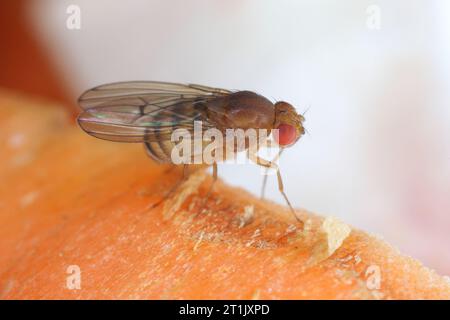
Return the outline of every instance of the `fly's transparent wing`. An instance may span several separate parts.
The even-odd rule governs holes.
[[[202,126],[205,131],[213,126],[203,118],[201,109],[195,108],[201,103],[205,104],[210,100],[230,94],[232,91],[198,85],[147,81],[134,81],[102,85],[89,90],[81,95],[78,102],[84,111],[78,118],[78,123],[88,134],[107,140],[123,142],[146,142],[168,140],[176,129],[186,129],[192,132],[194,127],[194,121],[202,121]]]
[[[193,84],[184,84],[149,81],[131,81],[129,82],[123,82],[107,84],[96,87],[87,91],[81,95],[78,101],[81,107],[86,110],[92,108],[102,105],[120,104],[125,105],[134,105],[141,104],[144,99],[147,104],[153,104],[158,105],[162,103],[170,103],[179,100],[188,100],[209,99],[230,94],[232,91]]]
[[[112,105],[103,105],[85,110],[78,118],[78,122],[82,129],[91,135],[102,139],[119,142],[148,142],[166,140],[170,140],[173,132],[178,129],[185,129],[193,134],[194,126],[194,121],[202,121],[202,129],[206,130],[214,126],[204,119],[201,112],[195,108],[193,101],[188,102],[176,100],[165,106],[144,104],[138,105],[130,104]]]

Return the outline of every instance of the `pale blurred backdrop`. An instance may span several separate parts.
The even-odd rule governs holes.
[[[422,261],[442,274],[450,276],[450,1],[411,0],[381,1],[349,0],[344,1],[256,0],[132,0],[122,1],[100,0],[37,0],[28,8],[34,30],[49,49],[57,65],[63,70],[74,100],[83,90],[102,83],[131,80],[154,80],[195,83],[234,89],[249,89],[262,94],[275,101],[279,99],[290,101],[301,113],[307,110],[305,125],[309,133],[283,155],[282,168],[287,193],[294,205],[326,215],[332,215],[356,226],[381,235],[406,253]],[[259,168],[251,165],[225,165],[219,167],[220,177],[259,195],[262,179]],[[267,195],[270,199],[284,203],[278,191],[275,177],[270,176]],[[74,12],[72,4],[80,9],[80,29],[68,29],[67,22]]]

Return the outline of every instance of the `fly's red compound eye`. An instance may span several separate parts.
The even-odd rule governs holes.
[[[295,142],[297,135],[296,129],[294,126],[287,124],[280,124],[277,129],[278,129],[278,132],[274,130],[274,138],[277,143],[282,146],[286,146],[291,144]]]

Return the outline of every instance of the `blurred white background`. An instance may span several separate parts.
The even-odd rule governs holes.
[[[85,89],[102,83],[131,80],[153,80],[196,83],[233,89],[247,89],[255,91],[275,101],[280,99],[291,102],[301,113],[308,109],[305,125],[310,134],[303,137],[296,146],[285,152],[281,164],[287,193],[294,205],[327,215],[332,215],[356,226],[380,234],[403,251],[419,259],[442,274],[450,273],[450,1],[411,0],[383,1],[348,0],[344,1],[256,0],[199,0],[119,1],[103,0],[87,1],[35,0],[30,12],[36,31],[46,43],[71,85],[74,100]],[[259,168],[249,165],[221,165],[218,172],[223,179],[259,194],[262,179]],[[81,30],[71,30],[66,27],[67,9],[72,3],[80,8]],[[276,179],[271,176],[267,193],[271,199],[283,203],[276,186]]]

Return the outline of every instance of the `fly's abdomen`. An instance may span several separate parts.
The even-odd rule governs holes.
[[[151,132],[147,131],[144,144],[148,154],[152,158],[156,161],[160,163],[171,163],[172,161],[171,157],[172,149],[176,146],[171,140],[172,133],[176,130],[175,126],[167,125],[164,129],[164,133],[160,133],[156,131]],[[172,123],[176,123],[177,119],[175,117],[172,119],[167,119],[167,116],[164,120],[167,124]],[[163,121],[163,119],[160,120]]]
[[[160,163],[169,163],[173,162],[171,156],[174,145],[170,140],[168,141],[161,141],[149,142],[145,142],[145,147],[149,156],[156,161]]]
[[[153,117],[154,120],[151,124],[151,126],[160,128],[157,130],[147,130],[145,141],[145,147],[149,156],[159,163],[176,163],[172,157],[174,149],[179,142],[172,142],[172,136],[175,130],[180,129],[191,131],[192,123],[185,123],[186,119],[195,119],[196,113],[192,103],[182,103],[169,112],[159,112],[159,114]]]
[[[176,143],[169,140],[160,140],[153,142],[145,142],[145,147],[149,156],[156,161],[160,163],[174,163],[179,164],[180,159],[185,159],[182,161],[186,161],[186,164],[190,164],[197,163],[198,159],[202,159],[204,151],[209,142],[203,141],[201,145],[203,147],[197,151],[194,147],[194,140],[191,140],[191,146],[190,150],[177,149],[180,147]],[[189,156],[186,156],[184,152],[189,152]],[[175,159],[172,157],[175,155]],[[217,153],[220,149],[216,151]]]

